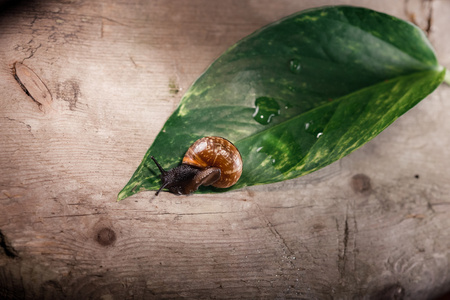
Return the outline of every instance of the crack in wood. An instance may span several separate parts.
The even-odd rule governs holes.
[[[40,44],[34,48],[31,48],[30,50],[30,54],[29,56],[24,58],[22,61],[22,64],[25,60],[30,59],[31,59],[37,51],[40,47],[41,49],[42,44]],[[33,41],[32,39],[31,41]]]
[[[356,273],[357,267],[357,252],[358,254],[357,247],[357,236],[358,230],[357,221],[356,217],[355,210],[353,210],[353,246],[352,250],[353,258],[353,272]],[[353,207],[355,207],[355,203],[353,203]]]
[[[56,218],[71,217],[77,217],[90,216],[104,214],[99,212],[98,213],[84,214],[65,215],[60,215],[50,216],[42,217],[48,219],[52,218]]]
[[[281,242],[285,249],[287,249],[290,256],[293,256],[293,252],[287,244],[285,239],[284,238],[272,224],[273,223],[269,222],[268,221],[267,226],[276,238]]]
[[[8,257],[12,259],[14,259],[18,257],[18,255],[17,251],[13,248],[8,240],[1,230],[0,231],[0,248],[3,249],[4,254]]]
[[[14,48],[14,50],[19,51],[25,54],[28,54],[28,56],[24,57],[21,61],[22,64],[25,60],[30,59],[34,56],[38,49],[39,49],[43,46],[42,45],[40,42],[38,46],[33,45],[34,43],[34,37],[32,37],[27,43],[21,44],[17,44]]]
[[[346,270],[346,266],[348,259],[348,248],[349,232],[348,219],[348,215],[347,213],[345,217],[344,228],[343,248],[342,255],[338,253],[338,269],[340,276],[341,279],[343,279],[345,275]],[[338,222],[336,219],[336,225],[339,232],[339,227]]]
[[[129,56],[129,58],[135,67],[139,67],[138,66],[132,56]]]
[[[347,260],[347,253],[348,245],[349,233],[348,220],[347,215],[345,221],[344,235],[344,239],[343,241],[344,245],[343,258],[344,264],[343,269],[343,273],[345,273],[345,264]]]
[[[419,27],[425,32],[428,37],[431,32],[433,20],[433,0],[419,0],[413,1],[412,5],[410,2],[412,0],[406,0],[404,6],[404,12],[409,21]],[[422,10],[421,12],[426,11],[423,13],[424,19],[417,20],[415,13],[409,8],[415,4],[413,3],[420,3]],[[422,20],[422,22],[419,21]]]
[[[264,221],[266,225],[266,226],[270,231],[277,241],[279,241],[282,246],[284,253],[288,255],[290,259],[291,258],[295,256],[293,251],[288,245],[285,239],[278,231],[273,225],[261,209],[259,205],[256,202],[255,204],[259,212],[261,217]],[[288,260],[289,265],[293,268],[295,268],[295,264],[289,259]]]
[[[27,128],[27,129],[32,136],[35,137],[31,130],[31,125],[28,124],[22,121],[14,119],[15,118],[3,117],[6,119],[12,122],[17,122],[26,126]]]
[[[427,19],[427,25],[425,29],[426,34],[429,35],[431,31],[432,26],[432,22],[433,18],[432,19],[433,11],[433,5],[432,1],[434,0],[428,0],[429,2],[429,9]]]
[[[156,216],[168,216],[166,215],[173,216],[189,216],[208,215],[223,215],[240,213],[240,211],[234,211],[204,212],[180,213],[162,211],[164,212],[157,212],[149,210],[131,209],[112,209],[118,211],[122,211],[137,213],[142,213],[147,215]],[[71,205],[78,205],[76,204],[68,204]]]
[[[130,25],[125,24],[110,18],[104,16],[96,15],[92,17],[100,18],[101,20],[100,37],[101,38],[103,38],[105,34],[105,20],[110,22],[113,23],[117,24],[121,26],[128,27],[130,27]]]

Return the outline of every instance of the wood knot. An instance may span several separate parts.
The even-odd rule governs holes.
[[[116,240],[116,233],[111,229],[107,227],[104,227],[98,231],[96,236],[96,240],[100,245],[104,246],[108,246],[113,244]]]
[[[15,62],[13,69],[13,75],[16,80],[20,86],[24,91],[33,101],[37,103],[40,109],[45,112],[48,112],[52,110],[52,96],[49,90],[45,84],[37,74],[27,66],[19,62]]]
[[[371,186],[370,179],[367,175],[363,174],[355,174],[351,179],[351,186],[353,190],[357,193],[366,194],[370,193],[372,189]]]
[[[13,259],[19,256],[17,252],[12,246],[7,238],[2,232],[0,229],[0,254],[3,252],[6,256]]]

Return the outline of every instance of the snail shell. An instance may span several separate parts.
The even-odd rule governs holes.
[[[211,167],[219,168],[222,171],[219,179],[211,185],[220,188],[226,188],[235,184],[241,176],[243,164],[241,156],[237,148],[228,140],[220,137],[213,136],[211,137],[205,137],[198,140],[189,148],[184,157],[182,163],[204,169]]]
[[[237,148],[229,140],[219,137],[212,136],[202,138],[193,143],[186,153],[183,159],[182,164],[166,172],[159,164],[153,156],[151,157],[161,172],[161,179],[162,183],[160,189],[156,192],[156,196],[163,188],[167,188],[170,192],[181,195],[184,194],[189,194],[196,191],[200,185],[211,186],[222,188],[226,188],[235,184],[239,179],[242,173],[242,169],[243,165],[241,156]]]

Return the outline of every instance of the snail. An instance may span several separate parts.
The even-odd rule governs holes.
[[[229,140],[216,136],[204,137],[194,142],[187,151],[183,159],[182,164],[168,171],[164,170],[153,156],[150,157],[155,163],[161,173],[161,186],[156,193],[157,196],[163,188],[167,188],[169,192],[180,195],[185,195],[193,193],[198,189],[200,185],[209,186],[211,185],[220,188],[226,188],[235,184],[239,179],[241,175],[243,165],[241,156],[237,148]]]

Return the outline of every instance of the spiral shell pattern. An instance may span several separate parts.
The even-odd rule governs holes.
[[[183,159],[183,163],[193,166],[201,168],[215,167],[221,169],[221,176],[219,180],[215,182],[212,186],[220,188],[226,188],[235,184],[239,179],[242,173],[243,164],[241,156],[237,148],[228,140],[220,137],[212,136],[204,137],[193,143],[186,153]]]

